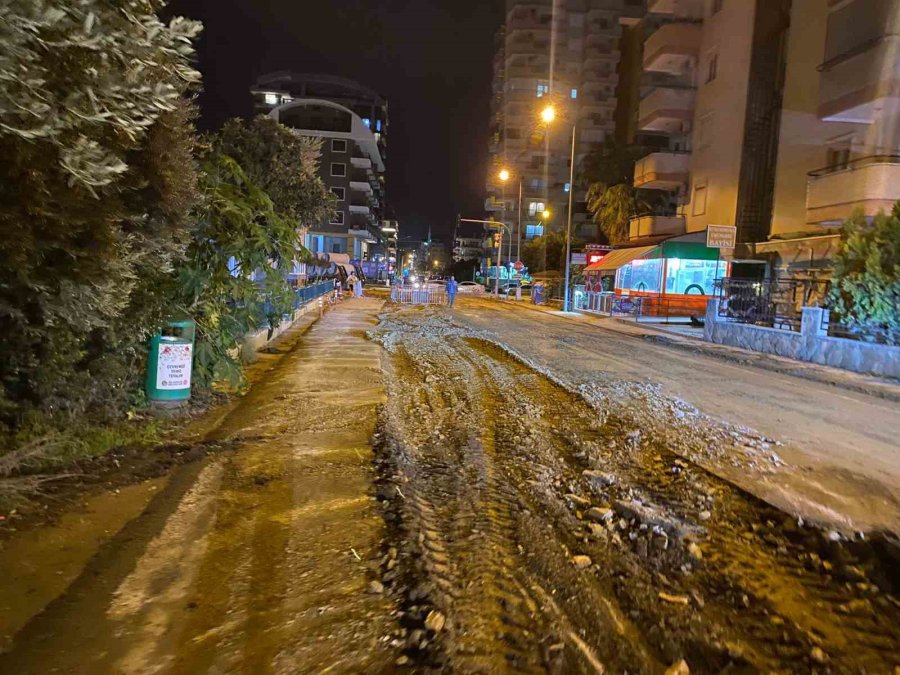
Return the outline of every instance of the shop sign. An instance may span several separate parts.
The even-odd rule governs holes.
[[[724,248],[734,248],[736,244],[736,226],[716,225],[708,225],[706,247],[720,249]]]
[[[571,252],[571,265],[585,265],[587,262],[587,254],[583,253],[575,252]]]

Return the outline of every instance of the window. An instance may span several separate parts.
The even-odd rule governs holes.
[[[577,88],[572,88],[570,93],[571,99],[577,99],[578,92]]]
[[[264,96],[266,104],[271,105],[279,105],[279,96],[274,93],[266,93]]]
[[[829,147],[827,151],[827,167],[836,170],[845,169],[848,167],[850,159],[850,148],[848,144],[847,146],[835,147]]]
[[[333,242],[332,245],[332,253],[341,253],[342,251],[342,247],[340,243],[338,242]]]
[[[342,177],[346,176],[346,164],[342,163],[331,163],[331,177]]]
[[[526,226],[525,239],[532,239],[536,237],[542,236],[544,232],[544,226],[540,224],[527,224]]]
[[[724,0],[712,0],[711,14],[716,14],[722,10],[724,2]]]
[[[362,122],[367,128],[371,128],[371,119],[369,118],[362,118]]]
[[[537,85],[536,98],[540,98],[549,93],[549,84],[540,83]]]
[[[376,132],[381,132],[382,130],[382,120],[378,119],[377,121],[376,119]]]
[[[571,183],[567,182],[564,185],[564,192],[568,193],[570,191],[571,187]]]
[[[706,213],[707,199],[707,183],[703,182],[702,184],[696,184],[694,187],[694,192],[692,202],[692,215],[697,216],[702,215]]]
[[[330,190],[336,197],[340,201],[344,201],[345,197],[345,188],[341,187],[331,187]]]
[[[712,52],[708,57],[707,74],[706,81],[707,83],[711,82],[716,79],[717,73],[717,69],[718,55],[716,52]]]
[[[534,217],[534,216],[542,214],[545,209],[545,204],[542,202],[530,202],[528,206],[528,212],[530,216]]]
[[[709,113],[700,118],[697,129],[695,145],[698,149],[707,147],[711,145],[713,134],[714,113]]]
[[[331,224],[335,224],[344,225],[344,211],[336,211],[333,216],[331,220]]]
[[[530,188],[533,190],[537,190],[545,188],[545,181],[542,179],[532,178],[529,183]]]
[[[331,139],[331,151],[334,153],[345,153],[347,150],[347,141],[342,139]]]

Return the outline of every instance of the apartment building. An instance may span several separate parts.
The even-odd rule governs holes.
[[[543,227],[539,217],[547,209],[554,215],[547,225],[558,230],[565,226],[570,184],[571,125],[577,120],[576,168],[594,144],[601,143],[615,131],[618,48],[621,16],[639,11],[642,0],[508,0],[505,24],[497,33],[491,111],[491,135],[486,210],[513,228],[518,221],[518,182],[522,184],[522,227],[533,235]],[[584,192],[574,185],[573,233],[590,240],[597,236],[596,227],[586,213]],[[540,125],[540,111],[551,102],[560,115],[552,125]],[[496,178],[501,167],[509,170],[510,178],[504,183]]]
[[[736,225],[738,248],[723,254],[737,263],[731,273],[764,273],[759,263],[767,262],[769,275],[795,277],[828,269],[839,240],[833,229],[858,209],[871,216],[900,198],[900,74],[900,0],[649,0],[647,15],[634,30],[643,41],[640,95],[631,140],[640,134],[662,135],[665,143],[636,162],[634,186],[667,193],[671,198],[660,211],[632,220],[632,240],[700,233],[712,224]]]
[[[390,232],[383,232],[381,227],[385,204],[385,186],[384,181],[388,123],[387,102],[375,92],[353,81],[328,75],[280,72],[261,76],[251,90],[257,112],[267,114],[302,135],[323,139],[319,176],[337,200],[337,207],[329,222],[312,224],[304,239],[310,252],[347,254],[352,260],[367,260],[376,246],[383,248]]]
[[[900,2],[896,0],[793,0],[776,170],[771,238],[754,246],[755,256],[767,259],[780,277],[827,277],[840,240],[834,229],[859,209],[869,218],[881,210],[888,211],[900,197]]]

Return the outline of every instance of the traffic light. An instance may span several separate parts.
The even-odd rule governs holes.
[[[501,232],[500,234],[499,232],[494,234],[494,246],[498,248],[501,244],[502,238]]]

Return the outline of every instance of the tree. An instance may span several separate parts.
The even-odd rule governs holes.
[[[201,25],[177,17],[164,25],[156,16],[165,3],[157,0],[84,0],[75,4],[66,0],[4,0],[0,14],[0,232],[0,422],[16,426],[29,406],[52,412],[80,412],[125,393],[136,336],[148,331],[149,315],[129,316],[131,310],[145,307],[148,273],[165,270],[179,251],[178,240],[192,199],[192,161],[183,155],[193,136],[189,113],[180,107],[185,93],[200,77],[190,64],[193,39]]]
[[[530,273],[535,273],[558,270],[563,270],[565,263],[565,234],[561,232],[549,232],[543,235],[527,241],[523,247],[522,258]],[[573,251],[582,248],[585,243],[573,236],[570,247]]]
[[[197,327],[194,372],[197,385],[207,387],[219,380],[228,380],[235,384],[241,380],[242,374],[236,352],[243,337],[255,329],[267,318],[280,317],[292,307],[293,293],[287,278],[295,260],[302,255],[297,230],[293,223],[276,212],[270,196],[252,181],[234,159],[212,149],[204,159],[201,186],[203,193],[202,207],[197,210],[184,265],[178,270],[177,291],[184,313],[196,321]]]
[[[335,200],[318,175],[321,147],[321,140],[298,135],[272,118],[261,116],[249,122],[239,119],[229,120],[215,138],[214,143],[217,151],[236,160],[245,172],[248,179],[269,195],[277,212],[298,227],[324,222],[332,213],[335,207]]]
[[[581,183],[587,187],[587,208],[610,244],[619,244],[628,241],[630,218],[648,211],[656,200],[633,187],[634,162],[648,152],[648,148],[636,145],[623,145],[609,138],[604,143],[596,146],[583,162],[580,173]]]
[[[587,208],[592,213],[594,221],[598,224],[610,243],[614,245],[626,242],[629,237],[630,221],[632,217],[646,211],[649,206],[647,202],[637,194],[636,190],[628,183],[621,183],[610,186],[598,182],[590,185],[587,194]]]
[[[861,213],[856,214],[844,223],[841,234],[841,247],[836,257],[830,296],[831,310],[838,318],[865,337],[874,338],[880,337],[890,344],[900,344],[900,201],[889,214],[879,213],[870,225]]]

